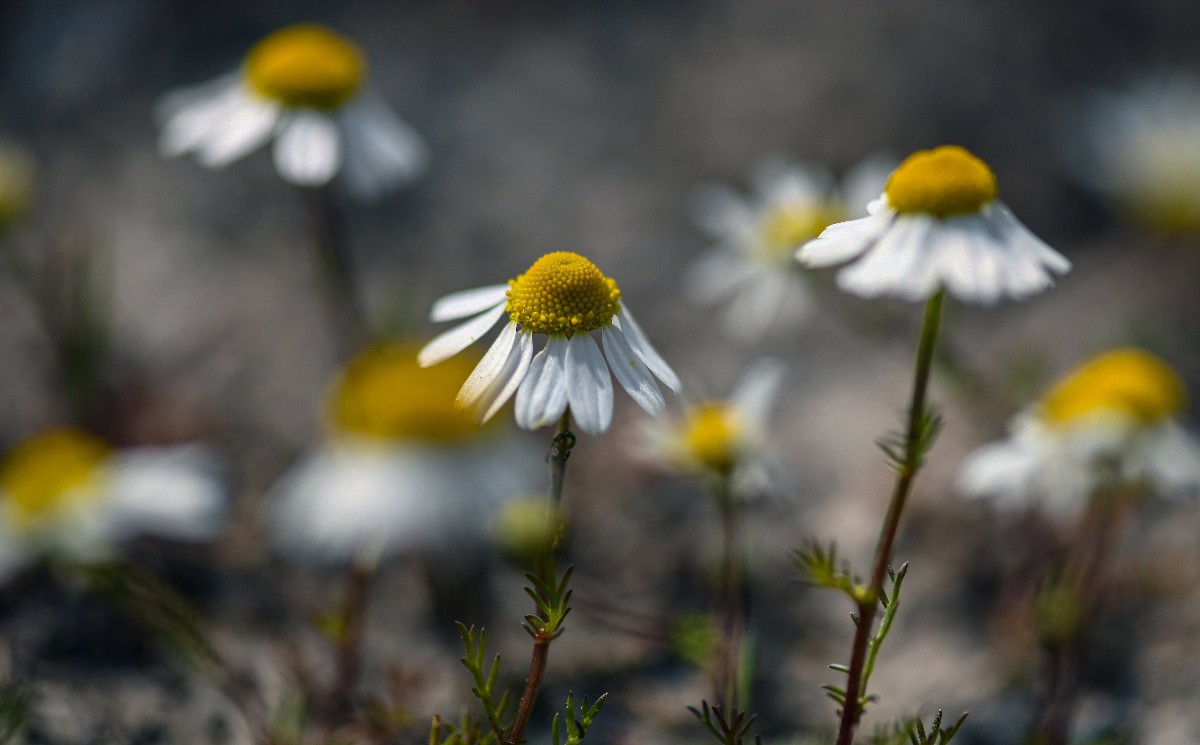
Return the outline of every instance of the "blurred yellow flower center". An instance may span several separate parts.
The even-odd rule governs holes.
[[[0,485],[4,498],[4,511],[10,522],[19,531],[26,530],[47,519],[51,519],[63,509],[80,502],[100,498],[101,492],[94,488],[102,478],[101,465],[109,458],[110,447],[98,437],[76,430],[64,428],[49,431],[25,440],[11,449],[0,463]]]
[[[536,261],[527,272],[509,281],[507,309],[511,320],[536,333],[570,335],[577,331],[589,331],[611,325],[613,316],[620,310],[620,292],[615,281],[604,276],[595,264],[578,254],[570,252],[555,252],[546,255]]]
[[[913,153],[892,173],[885,190],[889,206],[901,213],[921,213],[941,218],[977,213],[986,204],[996,199],[998,191],[995,175],[984,162],[960,146],[942,146],[934,149]]]
[[[380,441],[412,440],[439,443],[454,443],[479,435],[479,428],[453,401],[464,379],[470,375],[479,358],[471,354],[461,354],[434,367],[422,368],[417,363],[418,345],[383,343],[370,347],[348,363],[334,382],[328,405],[329,420],[337,432]]]
[[[251,49],[245,60],[245,73],[251,87],[263,96],[292,107],[303,107],[327,110],[336,109],[357,93],[365,76],[365,60],[359,48],[347,39],[322,26],[311,24],[299,24],[285,28],[266,37]]]
[[[1152,424],[1179,412],[1186,404],[1186,393],[1181,377],[1163,361],[1141,350],[1125,348],[1105,353],[1086,361],[1057,383],[1042,399],[1039,410],[1042,418],[1055,425],[1069,425],[1088,415],[1107,412],[1123,415],[1140,424]]]
[[[688,411],[683,424],[683,440],[689,455],[707,468],[721,472],[728,472],[734,467],[740,454],[743,427],[735,412],[723,402],[705,402]]]
[[[845,219],[845,214],[840,205],[829,203],[792,202],[778,204],[765,214],[760,224],[760,239],[769,257],[783,259],[791,263],[793,251],[802,244],[815,238],[828,226]]]

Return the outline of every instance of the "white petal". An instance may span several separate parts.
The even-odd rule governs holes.
[[[1200,488],[1200,442],[1177,423],[1167,422],[1161,427],[1146,436],[1139,448],[1145,474],[1158,490],[1168,495],[1184,492],[1195,494]]]
[[[614,323],[624,332],[626,339],[634,351],[659,380],[678,395],[681,388],[680,380],[673,370],[650,344],[646,338],[642,330],[626,306],[622,304],[621,310],[614,318]]]
[[[697,189],[690,200],[690,213],[693,220],[702,230],[714,237],[723,239],[732,238],[739,240],[756,232],[757,226],[757,217],[756,212],[743,197],[724,185],[706,185]]]
[[[566,357],[566,376],[569,407],[575,421],[580,429],[590,434],[600,434],[607,430],[611,423],[613,406],[613,388],[607,365],[590,333],[575,333],[568,342]]]
[[[752,365],[743,374],[729,397],[730,404],[752,432],[764,430],[768,416],[775,404],[783,378],[784,366],[780,361],[772,358],[763,358]]]
[[[243,105],[245,97],[241,72],[233,72],[202,85],[173,92],[164,97],[156,106],[155,117],[162,127],[158,143],[160,153],[168,157],[174,156],[197,149],[216,131],[226,125],[236,109]]]
[[[459,391],[456,401],[480,422],[486,421],[496,413],[517,389],[528,369],[532,358],[532,332],[518,330],[516,322],[511,322],[502,329],[501,333]]]
[[[615,326],[608,326],[601,330],[604,352],[613,373],[619,383],[640,407],[649,414],[656,416],[665,409],[665,400],[649,370],[630,346],[623,331]]]
[[[847,171],[841,180],[841,190],[842,201],[856,217],[872,214],[868,207],[875,202],[880,202],[879,207],[884,206],[878,198],[885,188],[891,174],[900,163],[890,155],[875,155]]]
[[[300,110],[283,123],[274,147],[274,161],[277,170],[284,179],[299,186],[320,186],[329,182],[340,168],[342,160],[342,149],[341,136],[334,120],[329,115],[307,110]]]
[[[896,215],[888,210],[871,216],[830,225],[815,239],[801,246],[796,253],[797,259],[806,266],[815,268],[835,265],[849,261],[861,255],[886,231]]]
[[[545,347],[533,358],[528,371],[517,392],[515,414],[518,426],[524,429],[533,430],[557,421],[565,411],[568,403],[566,373],[567,338],[562,336],[550,336]]]
[[[1015,506],[1029,505],[1033,498],[1033,480],[1043,461],[1041,452],[1018,439],[1009,439],[983,446],[969,455],[960,466],[957,482],[958,489],[969,497],[991,497],[1006,505]]]
[[[1017,219],[1005,205],[999,202],[991,204],[989,214],[1001,236],[1008,242],[1021,238],[1036,256],[1038,261],[1050,271],[1062,275],[1070,271],[1072,264],[1066,257],[1042,241]]]
[[[438,322],[463,318],[494,308],[497,304],[505,302],[509,285],[504,284],[483,287],[451,293],[437,300],[434,304],[430,314],[430,320]]]
[[[757,267],[755,263],[732,249],[722,246],[710,250],[702,255],[685,270],[683,281],[684,292],[693,300],[702,304],[709,304],[717,302],[731,294],[739,285],[754,273]]]
[[[111,496],[105,512],[113,538],[117,540],[135,534],[146,533],[191,540],[211,538],[220,530],[226,502],[219,466],[214,456],[203,447],[187,446],[137,448],[117,453],[111,468]]]
[[[896,219],[892,225],[860,259],[839,272],[836,279],[839,287],[846,291],[865,297],[874,297],[885,294],[896,295],[908,300],[920,300],[936,292],[939,281],[933,270],[935,266],[927,246],[928,237],[937,229],[932,218],[917,216],[904,216]]]
[[[423,367],[427,367],[450,358],[457,354],[476,341],[490,330],[505,312],[505,305],[498,305],[490,310],[435,337],[418,353],[418,364]]]
[[[394,114],[388,106],[374,94],[367,93],[345,106],[339,116],[345,137],[346,161],[344,173],[351,190],[364,199],[377,199],[394,187],[416,178],[426,169],[429,158],[428,149],[416,131]]]
[[[748,342],[756,341],[766,336],[779,321],[796,322],[806,315],[810,307],[809,292],[802,278],[796,273],[786,269],[761,267],[754,276],[743,283],[729,307],[724,320],[726,333],[732,338]]]
[[[216,114],[221,118],[209,122],[209,131],[194,146],[198,161],[206,167],[220,168],[243,157],[262,145],[272,136],[280,119],[281,111],[278,105],[249,95],[239,87],[230,93],[223,109]],[[198,121],[192,124],[195,128],[191,134],[197,134],[206,122]]]

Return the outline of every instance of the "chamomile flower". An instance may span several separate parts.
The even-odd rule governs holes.
[[[772,157],[757,168],[752,178],[753,193],[747,197],[725,186],[712,185],[699,190],[692,209],[695,222],[718,242],[689,267],[684,277],[686,293],[700,305],[728,304],[723,324],[730,336],[739,339],[759,339],[774,329],[794,328],[810,314],[812,306],[811,292],[802,271],[792,258],[797,248],[817,236],[831,224],[865,213],[864,205],[878,193],[895,164],[882,158],[871,159],[848,172],[839,189],[826,171]]]
[[[776,404],[783,375],[783,366],[779,361],[767,358],[756,362],[743,373],[727,399],[707,400],[685,407],[682,417],[648,423],[644,429],[647,450],[664,463],[685,473],[732,478],[740,493],[762,484],[766,461],[761,455],[767,439],[766,429],[768,417]]]
[[[516,393],[515,417],[520,428],[533,429],[556,422],[568,408],[580,430],[593,434],[605,432],[612,421],[613,391],[609,370],[639,406],[654,416],[665,410],[665,400],[654,378],[678,394],[679,378],[648,341],[621,298],[616,282],[604,275],[594,263],[574,252],[554,252],[541,257],[524,273],[504,284],[453,293],[437,300],[430,315],[433,321],[471,319],[433,339],[418,355],[421,366],[430,366],[452,357],[479,339],[507,314],[510,319],[457,394],[457,402],[481,422],[489,419]],[[546,346],[534,357],[533,334],[547,335]],[[590,332],[599,331],[604,347],[603,355]]]
[[[1025,228],[998,199],[997,181],[989,166],[960,146],[945,146],[912,154],[892,173],[880,198],[868,205],[869,217],[831,225],[816,239],[800,248],[796,257],[810,268],[845,264],[835,278],[843,290],[866,297],[889,295],[912,301],[924,300],[943,289],[962,301],[990,305],[1004,298],[1021,299],[1041,292],[1053,285],[1053,275],[1067,273],[1071,263]]]
[[[960,469],[959,486],[967,495],[992,497],[1001,505],[1016,507],[1037,503],[1059,516],[1072,516],[1099,488],[1138,484],[1159,492],[1169,493],[1200,488],[1200,444],[1175,420],[1186,406],[1186,393],[1180,376],[1161,359],[1134,348],[1117,348],[1087,360],[1060,380],[1037,403],[1013,419],[1008,439],[985,446],[969,456]]]
[[[275,536],[283,549],[294,556],[333,561],[352,559],[370,561],[402,551],[424,551],[455,542],[485,540],[491,514],[506,500],[531,488],[511,465],[520,458],[512,443],[491,428],[481,429],[453,404],[453,395],[475,361],[465,357],[431,371],[416,365],[416,344],[388,343],[369,347],[348,363],[332,384],[326,406],[327,433],[323,443],[303,458],[273,490]]]
[[[28,212],[32,199],[36,168],[36,163],[31,153],[20,146],[0,141],[0,228],[22,217]]]
[[[149,534],[192,541],[212,538],[221,526],[226,501],[213,457],[197,446],[143,447],[117,451],[97,437],[71,428],[49,430],[17,443],[0,460],[0,577],[7,576],[37,558],[47,555],[82,561],[110,559],[121,541],[136,535]]]
[[[1093,187],[1113,198],[1130,216],[1153,228],[1170,232],[1200,232],[1200,83],[1183,77],[1149,80],[1127,91],[1098,95],[1087,107],[1082,148],[1076,148],[1076,172]]]
[[[252,152],[272,138],[275,168],[286,181],[301,186],[322,186],[342,172],[351,190],[365,198],[374,198],[423,172],[428,152],[420,137],[373,93],[365,89],[367,67],[362,51],[350,40],[320,25],[296,24],[270,34],[252,48],[237,71],[197,87],[168,94],[157,109],[162,126],[159,150],[169,157],[193,152],[202,165],[218,169]]]

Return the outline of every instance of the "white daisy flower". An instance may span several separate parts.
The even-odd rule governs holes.
[[[26,149],[18,145],[0,141],[0,228],[23,217],[29,210],[32,200],[36,170],[36,162],[32,154]]]
[[[912,301],[923,300],[943,289],[960,300],[987,305],[1004,298],[1021,299],[1041,292],[1053,285],[1053,275],[1067,273],[1071,263],[1027,230],[998,199],[996,177],[985,163],[959,146],[943,146],[935,149],[913,153],[893,172],[881,197],[868,205],[869,217],[831,225],[817,239],[800,247],[796,257],[807,266],[818,267],[846,264],[837,274],[837,283],[843,290],[866,297],[889,295]]]
[[[877,195],[895,164],[884,158],[871,159],[848,172],[839,189],[826,171],[772,157],[761,164],[752,177],[753,194],[748,197],[722,185],[710,185],[697,192],[692,211],[695,222],[718,242],[689,267],[684,276],[685,291],[696,302],[707,306],[728,303],[723,325],[732,338],[755,340],[775,329],[794,328],[810,315],[812,305],[811,291],[802,272],[793,259],[795,249],[817,236],[829,225],[867,212],[859,207]]]
[[[41,556],[51,555],[85,562],[109,559],[120,542],[136,535],[150,534],[190,541],[213,538],[222,525],[225,508],[224,491],[215,459],[199,446],[142,447],[115,451],[99,437],[65,427],[38,434],[15,445],[0,462],[0,577],[5,577]]]
[[[743,373],[727,399],[708,400],[685,407],[682,417],[648,423],[644,429],[647,450],[664,463],[685,473],[731,477],[737,493],[760,491],[771,479],[767,476],[769,460],[763,456],[767,438],[767,421],[777,402],[783,375],[783,365],[778,360],[766,358],[756,362]]]
[[[650,344],[622,300],[615,281],[606,277],[591,261],[573,252],[554,252],[541,257],[526,272],[505,284],[448,294],[433,305],[431,320],[471,319],[432,340],[418,355],[421,366],[430,366],[454,356],[481,337],[507,314],[510,320],[459,391],[456,401],[479,421],[489,420],[515,392],[517,425],[532,430],[557,421],[569,407],[578,429],[595,435],[606,431],[612,421],[613,391],[609,370],[640,407],[654,416],[665,410],[665,400],[655,381],[655,377],[678,394],[679,378]],[[547,345],[534,357],[533,334],[547,335]],[[604,348],[603,356],[591,333],[599,330]]]
[[[1087,107],[1082,148],[1076,147],[1079,137],[1072,140],[1076,172],[1096,189],[1111,196],[1132,217],[1153,228],[1170,232],[1200,232],[1200,83],[1181,76],[1147,81],[1127,91],[1098,95]]]
[[[305,456],[273,490],[275,539],[283,550],[294,556],[329,561],[360,560],[370,563],[386,555],[486,540],[490,518],[503,502],[527,491],[532,487],[512,466],[522,458],[512,442],[491,428],[481,429],[453,404],[453,394],[476,361],[465,357],[436,370],[421,369],[415,362],[417,346],[390,342],[370,347],[348,363],[331,388],[327,409],[328,433],[323,444]]]
[[[960,469],[959,486],[966,495],[991,497],[999,504],[1016,508],[1038,503],[1051,513],[1063,517],[1074,516],[1101,487],[1137,484],[1165,494],[1200,488],[1200,444],[1174,419],[1185,407],[1186,395],[1180,376],[1163,361],[1139,349],[1118,348],[1087,360],[1057,383],[1036,404],[1013,419],[1008,439],[985,446],[968,457]]]
[[[398,118],[375,94],[364,90],[366,64],[361,50],[346,38],[316,24],[298,24],[274,32],[251,49],[239,70],[198,87],[168,94],[157,108],[162,128],[158,148],[167,157],[193,152],[202,165],[217,169],[239,159],[274,138],[274,162],[279,175],[294,185],[311,187],[324,185],[341,172],[353,192],[365,198],[377,198],[391,188],[415,177],[424,170],[428,156],[426,146],[410,126]]]

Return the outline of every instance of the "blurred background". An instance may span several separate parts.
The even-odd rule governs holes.
[[[376,327],[401,336],[429,338],[428,306],[446,292],[509,280],[550,250],[581,251],[620,283],[623,299],[682,378],[690,400],[725,395],[747,364],[765,355],[783,360],[787,373],[767,447],[776,464],[773,494],[746,505],[747,605],[757,649],[753,707],[767,743],[827,737],[837,721],[819,686],[840,677],[825,667],[846,657],[852,631],[844,598],[800,585],[788,552],[809,537],[837,541],[840,553],[865,573],[892,479],[872,442],[896,425],[908,391],[920,308],[837,295],[828,272],[813,275],[819,306],[807,325],[754,339],[724,334],[716,310],[691,304],[681,291],[684,268],[713,243],[688,217],[697,187],[718,181],[746,191],[753,168],[773,153],[843,173],[866,158],[957,142],[993,166],[1003,199],[1031,230],[1076,263],[1057,289],[1025,303],[947,309],[943,361],[932,386],[949,424],[919,481],[896,553],[910,565],[906,600],[880,661],[867,726],[907,712],[972,711],[959,743],[1019,743],[1031,721],[1039,658],[1029,610],[1043,555],[1064,538],[1036,514],[1012,516],[957,496],[951,484],[963,455],[1004,433],[1007,420],[1078,359],[1111,346],[1136,343],[1170,361],[1195,391],[1200,383],[1200,232],[1149,230],[1076,175],[1090,98],[1156,77],[1198,74],[1200,5],[1182,0],[891,2],[885,0],[429,1],[356,3],[8,0],[0,5],[0,138],[29,148],[38,163],[31,211],[0,232],[3,250],[46,273],[38,293],[13,271],[0,278],[0,445],[69,421],[97,431],[119,447],[204,441],[223,459],[231,503],[228,527],[213,543],[135,542],[128,550],[200,609],[204,627],[248,685],[278,703],[298,660],[324,676],[329,656],[311,620],[340,592],[341,572],[285,561],[268,542],[272,484],[322,438],[322,403],[341,361],[321,304],[308,223],[296,190],[279,179],[265,149],[218,172],[157,154],[154,106],[165,93],[228,73],[263,35],[300,20],[327,24],[364,48],[371,87],[427,141],[431,161],[424,177],[372,204],[338,200],[356,277]],[[581,436],[566,477],[577,593],[567,632],[555,645],[532,736],[540,742],[564,693],[612,694],[592,737],[610,743],[686,743],[705,739],[686,708],[708,695],[706,677],[670,643],[673,623],[710,609],[718,523],[703,487],[650,465],[637,436],[643,413],[619,394],[613,428],[602,437]],[[20,741],[43,743],[247,742],[244,724],[220,686],[184,670],[128,616],[73,586],[34,571],[0,589],[0,672],[32,688],[35,706]],[[1182,501],[1149,504],[1123,532],[1109,592],[1081,668],[1079,742],[1191,743],[1200,740],[1200,586],[1197,505]],[[486,624],[512,686],[523,680],[529,641],[518,625],[528,606],[519,570],[486,545],[448,549],[480,556],[469,592],[433,578],[442,560],[415,550],[386,561],[372,586],[363,689],[402,691],[413,743],[434,711],[455,717],[472,703],[452,620]],[[83,284],[100,331],[66,350],[45,307],[74,307],[54,292]],[[541,485],[549,431],[515,434],[518,468]]]

